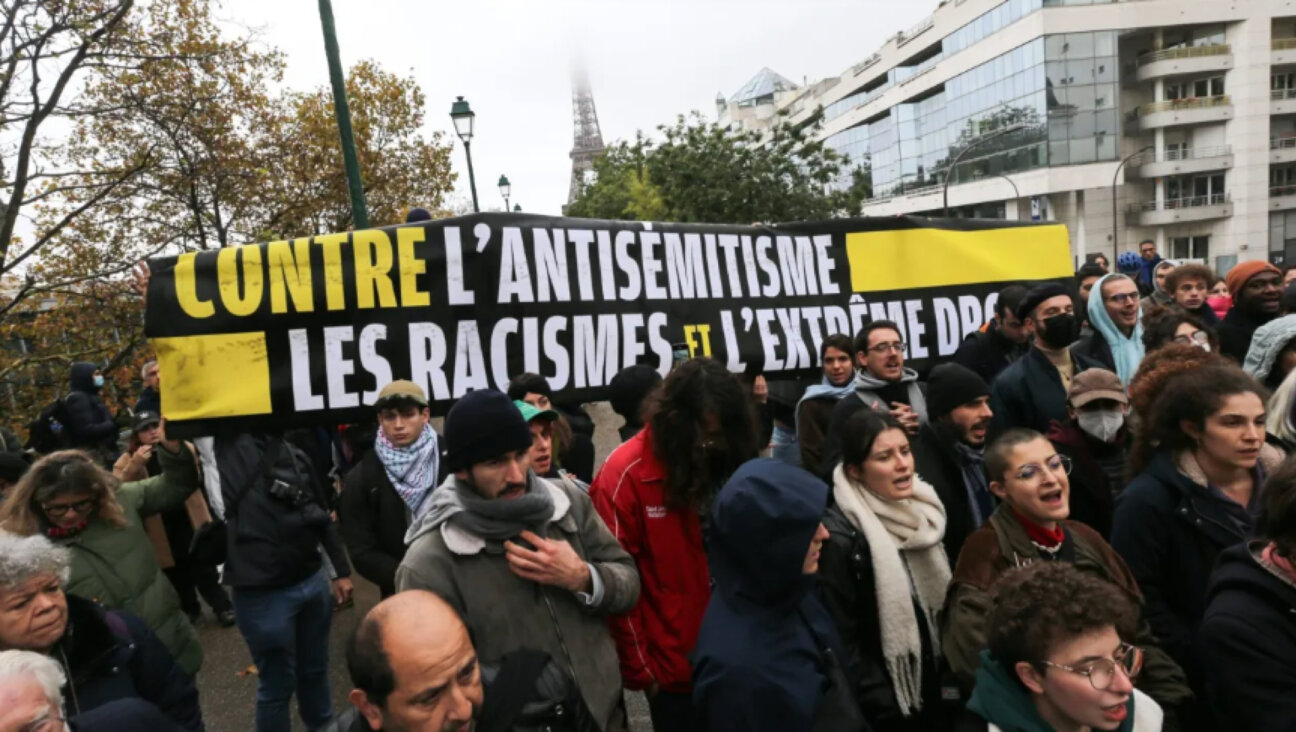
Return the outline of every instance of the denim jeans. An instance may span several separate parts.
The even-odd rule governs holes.
[[[232,598],[238,627],[246,642],[259,672],[256,714],[256,732],[291,732],[290,702],[295,689],[301,718],[309,730],[318,730],[330,722],[332,713],[328,672],[329,631],[333,609],[333,599],[328,581],[322,571],[299,583],[281,588],[265,589],[234,588]]]

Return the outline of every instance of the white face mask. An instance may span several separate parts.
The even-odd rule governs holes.
[[[1079,426],[1084,432],[1101,441],[1109,443],[1114,440],[1125,422],[1125,414],[1120,407],[1095,410],[1082,410],[1077,413],[1077,419]]]

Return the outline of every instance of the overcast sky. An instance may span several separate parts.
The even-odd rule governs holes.
[[[603,0],[599,2],[540,0],[465,0],[453,3],[410,0],[333,0],[343,64],[347,67],[361,59],[376,59],[385,69],[403,74],[412,72],[428,98],[428,127],[452,133],[448,112],[456,95],[464,95],[478,116],[473,148],[478,194],[483,209],[503,207],[496,182],[505,173],[513,183],[513,201],[529,211],[558,215],[568,193],[572,131],[570,67],[581,58],[588,71],[605,142],[627,138],[696,108],[713,120],[716,92],[729,96],[765,65],[798,83],[837,74],[874,52],[886,37],[915,24],[935,8],[935,1],[851,0]],[[286,83],[298,89],[327,84],[328,78],[316,0],[223,0],[222,19],[257,30],[265,42],[287,53]],[[468,197],[468,177],[462,147],[455,138],[454,167],[460,175],[456,195]]]

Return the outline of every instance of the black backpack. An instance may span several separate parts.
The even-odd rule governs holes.
[[[65,403],[66,397],[61,397],[44,407],[36,419],[28,424],[29,437],[25,447],[42,455],[68,448],[71,442],[67,427],[67,409]]]
[[[502,656],[497,664],[483,664],[482,671],[485,699],[476,727],[478,732],[601,732],[599,724],[594,720],[573,677],[545,652],[523,647]]]

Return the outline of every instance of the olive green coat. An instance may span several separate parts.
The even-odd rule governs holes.
[[[155,477],[121,484],[117,497],[129,525],[120,528],[96,516],[80,534],[54,541],[72,550],[71,577],[65,591],[80,597],[96,600],[109,609],[124,609],[140,617],[168,648],[179,666],[192,676],[202,664],[202,650],[196,632],[181,608],[178,595],[159,567],[153,546],[142,526],[142,518],[183,505],[186,499],[198,486],[198,475],[194,458],[188,446],[182,446],[180,454],[175,456],[164,449],[158,450],[162,473]]]

